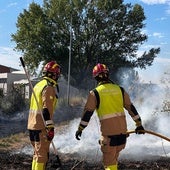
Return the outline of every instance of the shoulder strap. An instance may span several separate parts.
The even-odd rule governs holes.
[[[121,91],[123,96],[124,96],[124,91],[123,87],[120,86]]]
[[[47,79],[42,79],[41,81],[45,81],[44,80],[46,81],[46,83],[42,89],[40,95],[41,93],[41,97],[44,90],[48,85],[48,83]]]
[[[93,91],[95,95],[97,102],[97,106],[95,107],[99,108],[100,100],[99,94],[98,93],[96,89],[93,89]]]
[[[124,103],[124,88],[120,86],[121,91],[122,93],[123,101]]]

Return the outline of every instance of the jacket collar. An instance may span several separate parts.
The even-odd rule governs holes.
[[[56,85],[57,87],[57,82],[51,78],[45,76],[45,77],[42,78],[46,80],[51,84],[51,85],[55,87]]]

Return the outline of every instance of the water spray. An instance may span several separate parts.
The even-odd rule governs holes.
[[[168,141],[169,142],[170,142],[170,138],[167,137],[155,132],[147,130],[141,130],[138,132],[142,132],[150,134],[161,138]],[[131,130],[127,131],[127,134],[137,133],[134,131],[136,130]]]
[[[38,109],[39,110],[41,110],[39,105],[38,102],[37,98],[34,91],[33,86],[32,84],[27,70],[26,71],[24,60],[23,61],[22,57],[20,57],[20,60],[24,70],[30,86],[36,102]],[[60,167],[61,167],[61,162],[59,157],[57,153],[57,150],[52,140],[51,143],[54,151],[55,157],[56,155],[56,160],[53,161],[53,167],[57,168]],[[45,126],[46,126],[44,118],[42,112],[40,112],[44,125]]]

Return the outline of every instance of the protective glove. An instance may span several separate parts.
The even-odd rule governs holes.
[[[52,125],[48,125],[46,126],[47,132],[47,139],[48,141],[52,141],[54,137],[54,126]]]
[[[135,133],[138,134],[145,134],[145,132],[141,132],[141,130],[145,130],[144,129],[142,125],[138,126],[137,126],[135,130]]]
[[[82,130],[80,129],[79,128],[76,132],[75,136],[77,140],[81,140],[80,139],[82,133]]]
[[[80,124],[77,131],[76,132],[75,136],[77,140],[81,140],[80,139],[83,129],[86,127],[84,127]]]

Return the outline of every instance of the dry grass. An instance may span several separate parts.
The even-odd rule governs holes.
[[[18,134],[7,136],[9,137],[1,138],[0,141],[0,151],[12,150],[15,149],[20,148],[30,143],[28,137],[29,136],[25,133],[18,133]]]
[[[80,106],[84,105],[86,99],[80,96],[77,96],[69,98],[69,100],[66,98],[60,98],[59,100],[58,107],[63,107],[68,106],[68,104],[73,107],[76,106]]]

